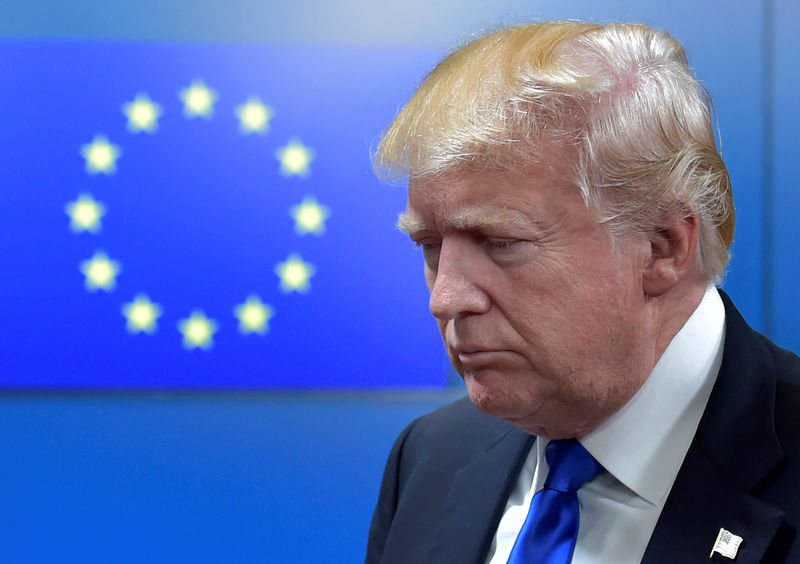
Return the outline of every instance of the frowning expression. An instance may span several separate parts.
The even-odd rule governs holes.
[[[579,436],[589,431],[626,402],[646,378],[652,363],[646,335],[650,330],[642,287],[642,271],[651,251],[644,238],[630,238],[613,245],[609,235],[589,211],[577,191],[555,167],[536,166],[521,172],[464,170],[409,181],[409,205],[397,224],[422,248],[431,309],[438,322],[449,357],[465,381],[471,399],[480,410],[506,420],[529,433],[552,437]]]

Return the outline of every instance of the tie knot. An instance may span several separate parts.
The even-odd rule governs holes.
[[[575,492],[604,469],[575,438],[568,440],[555,440],[550,442],[545,449],[545,456],[550,468],[545,483],[544,488],[565,492]]]

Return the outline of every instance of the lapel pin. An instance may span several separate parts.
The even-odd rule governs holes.
[[[738,551],[738,549],[743,540],[743,538],[732,533],[721,527],[711,552],[709,558],[713,557],[714,553],[716,552],[723,556],[731,559],[735,559]]]

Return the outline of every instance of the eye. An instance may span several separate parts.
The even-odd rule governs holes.
[[[441,247],[441,242],[414,241],[414,247],[422,250],[424,260],[427,266],[434,269],[437,267],[438,263],[439,252]]]
[[[502,250],[509,249],[522,241],[515,239],[505,239],[487,238],[483,244],[493,250]]]
[[[534,248],[534,244],[530,241],[522,239],[510,238],[486,237],[480,242],[486,253],[493,261],[499,264],[514,264],[529,259],[531,250]]]

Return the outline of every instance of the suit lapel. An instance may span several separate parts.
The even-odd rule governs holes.
[[[775,430],[774,415],[776,375],[768,354],[724,293],[720,292],[726,309],[726,332],[723,361],[712,393],[694,439],[674,484],[643,559],[643,563],[692,562],[708,558],[720,528],[724,528],[744,539],[736,559],[737,563],[759,563],[783,520],[783,512],[754,497],[752,491],[782,459],[783,455]],[[728,560],[717,555],[713,559]]]
[[[439,529],[434,536],[436,540],[431,553],[431,562],[463,563],[484,562],[508,497],[535,438],[509,426],[508,431],[486,449],[482,456],[478,457],[455,474],[447,497],[443,505]]]
[[[748,564],[761,562],[768,547],[783,520],[783,512],[772,507],[751,496],[725,474],[717,469],[698,449],[689,451],[642,561],[645,564],[681,562],[698,562],[708,559],[720,528],[744,538],[735,562],[739,564]],[[728,560],[716,555],[713,561],[724,561]]]

